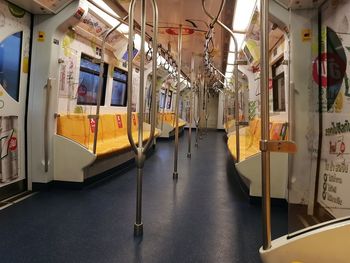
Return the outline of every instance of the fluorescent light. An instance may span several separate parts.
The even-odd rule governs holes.
[[[256,4],[257,0],[236,0],[233,22],[233,30],[240,31],[245,31],[247,30],[251,20]]]
[[[235,53],[230,53],[232,52],[228,53],[227,64],[234,64],[235,60]]]
[[[88,2],[88,5],[91,10],[100,17],[104,19],[111,27],[114,27],[120,23],[120,22],[103,11],[105,11],[111,13],[116,16],[119,17],[108,5],[101,0],[91,0],[100,8],[95,8],[97,7]],[[129,26],[125,24],[122,23],[117,29],[117,31],[128,37],[127,35],[129,31]]]
[[[141,49],[141,36],[139,34],[135,34],[134,37],[134,47],[138,50],[140,51]],[[148,48],[148,46],[147,42],[144,42],[144,47],[146,52]]]
[[[225,77],[228,81],[229,80],[232,78],[233,74],[232,72],[226,72]]]
[[[234,66],[233,65],[227,64],[226,68],[226,72],[233,72]]]
[[[157,60],[157,64],[160,65],[164,65],[166,61],[164,57],[160,56],[158,56]]]
[[[104,11],[105,11],[114,15],[118,17],[120,16],[112,10],[114,9],[112,9],[102,0],[93,0],[91,1],[95,3],[94,4],[98,6],[98,7]]]
[[[117,29],[117,31],[125,35],[128,34],[129,30],[129,26],[125,24],[121,24]]]
[[[243,43],[245,39],[245,34],[235,33],[234,35],[237,42],[238,48],[237,46],[238,51],[240,51]],[[232,38],[230,38],[230,43],[229,50],[230,52],[234,52],[235,50],[235,44]]]

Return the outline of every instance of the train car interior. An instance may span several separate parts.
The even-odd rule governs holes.
[[[347,60],[350,53],[350,1],[341,0],[13,0],[0,0],[0,237],[1,262],[236,262],[293,263],[350,263],[350,253],[346,243],[350,241],[350,194],[346,187],[349,181],[350,144],[350,96]]]

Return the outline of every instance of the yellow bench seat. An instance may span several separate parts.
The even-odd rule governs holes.
[[[126,117],[126,113],[120,114],[101,114],[99,120],[99,127],[96,150],[96,154],[99,159],[107,155],[119,153],[131,149],[131,146],[128,139],[126,125],[127,127]],[[68,138],[84,146],[91,151],[93,150],[94,140],[94,132],[91,126],[91,122],[87,115],[81,114],[77,115],[68,115],[58,116],[57,123],[57,134]],[[138,138],[137,134],[138,124],[137,114],[133,114],[132,125],[133,132],[132,132],[136,145],[138,142]],[[144,130],[143,139],[145,142],[150,136],[150,131]],[[155,137],[160,136],[160,132],[157,128],[155,132]]]
[[[261,123],[260,119],[257,119],[250,121],[249,126],[240,130],[240,136],[239,134],[240,142],[240,161],[243,160],[260,152],[259,145],[261,134]],[[287,135],[287,123],[279,122],[270,122],[270,140],[286,140],[287,138],[286,133]],[[236,159],[236,135],[234,131],[229,135],[227,143],[228,147],[232,157]]]
[[[164,113],[159,113],[158,118],[158,123],[161,123],[163,119],[163,122],[168,124],[172,126],[174,129],[176,126],[175,117],[175,113],[171,112],[168,112]],[[184,127],[187,123],[187,122],[180,118],[179,119],[179,127]]]

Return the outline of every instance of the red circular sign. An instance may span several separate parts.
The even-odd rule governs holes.
[[[319,58],[318,56],[313,63],[313,80],[319,85],[319,63],[321,66],[321,83],[323,87],[329,87],[342,82],[345,72],[346,68],[346,64],[341,57],[336,54],[332,53],[322,53]],[[318,61],[321,60],[321,63]]]
[[[179,28],[174,28],[170,27],[165,30],[168,34],[173,35],[178,35],[179,33]],[[194,29],[188,28],[182,28],[182,35],[190,35],[194,33]]]
[[[343,153],[345,152],[345,144],[343,141],[340,146],[340,152]]]
[[[17,138],[15,137],[11,137],[9,141],[9,148],[11,151],[15,151],[17,148]]]
[[[85,85],[80,85],[78,88],[78,92],[79,96],[85,96],[87,93],[87,87],[86,89]]]

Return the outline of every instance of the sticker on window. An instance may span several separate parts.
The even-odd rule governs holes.
[[[132,116],[133,121],[133,125],[136,126],[137,125],[136,116],[134,113]]]
[[[116,115],[117,122],[118,128],[123,128],[123,125],[121,115],[117,114],[119,115]]]
[[[91,118],[90,121],[90,129],[93,134],[95,132],[96,122],[94,118]]]

